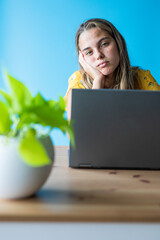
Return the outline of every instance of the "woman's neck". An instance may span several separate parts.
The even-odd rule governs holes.
[[[115,80],[115,74],[113,73],[111,74],[107,76],[106,75],[104,86],[106,88],[112,88],[114,86]]]

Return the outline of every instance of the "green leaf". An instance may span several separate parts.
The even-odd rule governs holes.
[[[22,138],[22,142],[21,142],[19,147],[19,151],[24,161],[27,164],[33,167],[40,167],[42,166],[51,164],[51,161],[47,154],[46,150],[45,149],[41,143],[37,140],[34,134],[35,133],[30,131],[32,130],[30,130],[27,135],[23,140]]]
[[[33,105],[36,106],[41,106],[47,103],[47,102],[39,92],[33,99]]]
[[[66,105],[66,103],[62,96],[60,96],[59,99],[59,105],[61,110],[65,111]]]
[[[26,130],[33,128],[37,130],[39,126],[44,127],[48,127],[49,131],[53,130],[53,128],[58,128],[64,133],[68,132],[70,136],[71,142],[74,146],[74,136],[72,127],[68,120],[64,116],[66,105],[65,100],[60,96],[58,101],[50,100],[48,101],[39,93],[33,98],[27,87],[16,79],[9,75],[9,73],[5,70],[5,77],[8,85],[11,90],[11,94],[6,93],[0,89],[0,93],[4,99],[4,103],[6,103],[6,106],[1,104],[1,113],[3,113],[0,121],[1,133],[5,133],[9,131],[12,131],[11,135],[18,135],[22,132],[26,133]],[[26,139],[27,142],[28,136],[24,139],[24,144]],[[10,113],[11,121],[9,118],[9,112]],[[12,121],[13,119],[13,125],[11,130]],[[32,140],[36,141],[35,136]],[[8,105],[8,110],[7,108]]]
[[[12,103],[12,99],[10,95],[11,94],[8,94],[2,90],[0,88],[0,93],[4,98],[9,106],[11,107]]]
[[[29,110],[27,111],[31,111],[34,112],[41,121],[39,122],[44,126],[51,126],[52,128],[56,127],[61,129],[62,130],[64,125],[65,128],[68,124],[68,121],[64,118],[65,106],[65,102],[63,98],[61,97],[60,96],[59,102],[53,101],[54,100],[46,101],[46,104],[39,106],[34,106]]]
[[[56,110],[60,110],[64,112],[65,111],[66,103],[62,96],[59,96],[59,101],[50,100],[46,102],[49,104],[47,105],[55,109]]]
[[[75,148],[75,139],[74,132],[71,126],[71,125],[67,127],[66,130],[68,133],[69,134],[72,147]]]
[[[5,78],[7,82],[7,84],[11,90],[12,94],[13,104],[13,109],[15,113],[19,113],[23,112],[25,107],[31,104],[32,100],[32,96],[28,89],[24,84],[20,82],[16,79],[9,75],[10,74],[6,71],[4,71]]]
[[[58,103],[54,100],[51,100],[47,101],[48,106],[52,107],[56,107],[54,106]]]
[[[19,120],[19,122],[17,126],[17,130],[20,129],[18,130],[22,130],[24,126],[32,124],[39,124],[40,122],[40,120],[35,113],[31,112],[26,112],[22,114]]]
[[[10,130],[10,128],[12,124],[12,122],[9,116],[9,112],[7,107],[4,103],[0,101],[0,115],[1,113],[0,118],[0,134],[5,134],[9,132]]]
[[[57,117],[59,120],[61,116],[60,115],[54,108],[50,108],[49,106],[45,105],[44,106],[40,106],[32,108],[32,110],[37,116],[41,121],[41,124],[45,125],[43,126],[48,126],[55,127],[55,124],[57,120]]]

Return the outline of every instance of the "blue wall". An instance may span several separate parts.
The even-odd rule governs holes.
[[[76,31],[80,24],[85,20],[95,17],[104,18],[110,21],[115,25],[125,38],[127,43],[130,59],[132,65],[140,66],[145,69],[150,69],[153,76],[160,84],[160,70],[159,66],[160,46],[159,42],[160,36],[159,26],[160,22],[160,0],[136,0],[132,1],[118,0],[66,0],[0,0],[0,65],[6,67],[12,75],[23,81],[29,88],[34,95],[40,90],[46,98],[58,99],[59,94],[64,95],[66,91],[68,78],[74,71],[78,70],[78,63],[75,52],[74,39]],[[53,133],[53,140],[56,145],[68,145],[68,140],[66,136],[63,136],[61,132],[55,130]],[[0,87],[4,87],[1,77],[0,79]]]

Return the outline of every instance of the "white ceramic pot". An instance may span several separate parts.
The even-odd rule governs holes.
[[[47,179],[51,171],[54,159],[54,154],[53,145],[50,137],[41,138],[39,139],[45,148],[52,162],[52,164],[40,167],[32,167],[28,165],[22,160],[18,150],[19,143],[17,138],[8,139],[7,145],[6,142],[6,137],[0,135],[0,198],[9,199],[15,199],[28,197],[34,194],[40,189]]]

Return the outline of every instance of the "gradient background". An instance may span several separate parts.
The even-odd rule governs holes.
[[[160,0],[136,0],[132,1],[118,0],[63,0],[0,0],[0,67],[5,66],[11,74],[26,84],[34,96],[39,90],[45,98],[49,99],[51,98],[57,100],[59,95],[64,96],[67,88],[69,76],[75,71],[79,69],[77,58],[75,51],[74,40],[77,29],[82,22],[90,18],[104,18],[112,22],[122,34],[126,40],[129,54],[132,65],[140,66],[144,69],[149,69],[156,80],[160,83],[160,69],[159,65],[160,49],[160,33],[159,29],[160,19]],[[55,145],[68,145],[70,141],[59,130],[53,130],[52,137]],[[2,79],[0,75],[0,88],[5,88]]]

